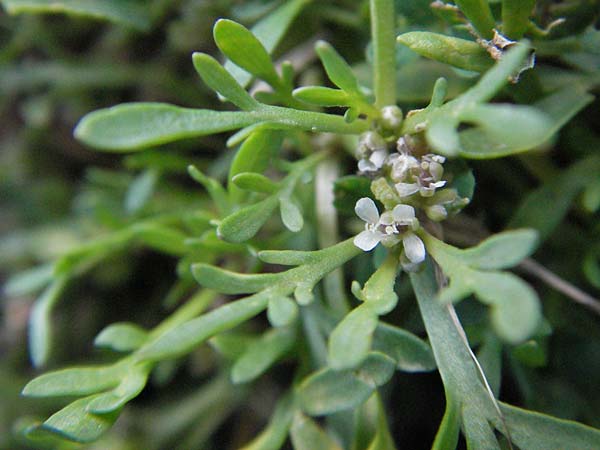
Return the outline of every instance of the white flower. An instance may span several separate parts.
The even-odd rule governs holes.
[[[414,232],[419,226],[418,220],[415,216],[415,211],[412,206],[402,204],[396,205],[392,212],[387,211],[380,215],[374,202],[369,198],[361,198],[356,202],[355,212],[362,220],[366,222],[365,229],[354,238],[354,244],[362,250],[369,251],[376,247],[380,242],[387,246],[394,246],[402,240],[405,256],[409,262],[416,265],[425,259],[425,248],[423,242]]]
[[[384,149],[378,149],[374,151],[370,154],[368,158],[363,158],[359,160],[358,164],[358,168],[360,172],[375,172],[380,170],[383,166],[388,156],[387,149],[383,148]]]
[[[415,169],[419,167],[419,163],[417,159],[411,155],[405,152],[401,152],[392,154],[388,159],[388,163],[392,166],[390,173],[392,180],[400,182],[405,179],[412,169]]]
[[[386,233],[379,230],[380,220],[380,214],[373,200],[366,197],[358,200],[355,206],[355,212],[362,220],[366,222],[365,229],[354,238],[354,244],[363,251],[369,251],[376,247],[386,236]]]
[[[369,131],[360,136],[357,152],[358,166],[359,171],[364,173],[375,172],[381,170],[388,157],[388,152],[385,140],[377,133],[373,131]]]
[[[443,156],[432,154],[428,154],[423,156],[419,162],[408,167],[404,168],[404,172],[398,171],[396,174],[392,169],[392,178],[396,181],[400,181],[394,185],[398,193],[401,198],[410,196],[414,194],[418,193],[423,197],[430,197],[434,195],[436,189],[446,185],[446,181],[441,179],[443,175],[443,164],[446,160]]]

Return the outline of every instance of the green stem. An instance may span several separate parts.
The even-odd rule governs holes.
[[[371,25],[374,55],[374,88],[376,101],[375,103],[378,108],[396,104],[395,56],[395,45],[396,41],[395,32],[395,13],[393,0],[370,0]]]
[[[528,28],[529,24],[529,17],[535,5],[535,0],[502,0],[502,32],[509,38],[515,40],[521,39]]]

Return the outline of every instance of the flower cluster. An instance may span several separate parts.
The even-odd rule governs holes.
[[[411,205],[397,204],[392,211],[386,211],[380,215],[376,205],[372,199],[364,197],[358,200],[355,207],[356,214],[365,222],[365,229],[354,238],[354,244],[359,248],[365,251],[370,251],[381,242],[384,246],[391,247],[402,241],[404,250],[402,262],[405,269],[409,269],[425,260],[425,248],[421,239],[414,233],[419,227],[419,222],[415,215],[415,210]]]
[[[447,187],[447,180],[443,179],[445,158],[427,151],[426,147],[421,145],[410,136],[403,136],[395,141],[395,151],[390,152],[388,142],[376,132],[370,131],[361,136],[357,151],[358,167],[359,173],[373,179],[371,187],[374,197],[384,205],[385,211],[380,214],[374,201],[369,198],[362,198],[356,203],[355,212],[365,223],[365,230],[356,236],[354,240],[355,245],[365,251],[370,251],[380,243],[387,247],[392,247],[402,242],[403,248],[401,262],[405,270],[412,270],[425,259],[425,246],[417,233],[420,227],[415,208],[423,211],[428,218],[434,221],[444,220],[450,212],[461,209],[469,201],[458,196],[456,190]]]

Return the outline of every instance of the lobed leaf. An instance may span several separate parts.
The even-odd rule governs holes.
[[[279,196],[279,204],[281,217],[282,221],[286,228],[293,232],[298,232],[303,228],[304,220],[300,208],[297,201],[292,196]]]
[[[372,347],[374,351],[378,351],[383,353],[395,360],[397,369],[406,372],[427,372],[435,369],[436,365],[431,348],[428,344],[418,337],[407,331],[391,325],[379,322],[373,336],[373,342]]]
[[[362,96],[357,79],[348,63],[343,59],[331,45],[324,41],[320,41],[316,44],[315,49],[321,61],[330,80],[337,86],[344,91],[351,94]]]
[[[87,407],[98,395],[94,395],[74,401],[47,419],[42,425],[43,429],[56,433],[72,441],[84,443],[91,442],[96,440],[111,427],[118,417],[119,411],[99,415],[87,412]]]
[[[600,431],[576,422],[564,420],[539,413],[522,409],[505,403],[499,403],[510,431],[513,442],[521,448],[532,450],[561,450],[570,448],[575,449],[591,449],[600,447]],[[496,422],[496,427],[502,431],[501,425]]]
[[[270,217],[280,201],[277,196],[271,195],[261,201],[243,208],[235,212],[223,219],[217,229],[217,233],[219,237],[227,241],[237,243],[243,242],[253,237]]]
[[[252,132],[241,145],[232,162],[229,171],[229,191],[232,198],[238,201],[243,198],[242,192],[232,183],[235,176],[242,173],[261,173],[266,170],[271,160],[279,150],[283,142],[284,133],[278,130],[260,129]]]
[[[151,366],[141,367],[135,366],[129,368],[129,370],[123,377],[118,385],[112,390],[96,396],[86,405],[86,410],[92,413],[99,414],[106,414],[119,411],[125,404],[137,396],[143,390],[146,385]]]
[[[93,344],[98,347],[106,347],[119,352],[128,352],[136,350],[144,344],[148,339],[148,332],[141,327],[133,323],[124,322],[112,324],[102,330],[96,337]]]
[[[512,343],[518,343],[532,335],[539,324],[541,319],[541,308],[537,294],[529,285],[516,276],[510,273],[488,272],[477,272],[476,278],[473,283],[473,287],[478,298],[484,302],[492,305],[492,322],[497,333],[505,340]]]
[[[396,40],[420,55],[461,69],[479,72],[484,72],[493,66],[493,60],[484,48],[475,42],[442,34],[424,31],[414,31],[401,34]]]
[[[259,105],[257,101],[249,95],[246,91],[230,74],[222,65],[211,56],[203,53],[196,52],[192,55],[193,65],[205,84],[213,90],[217,92],[243,110],[251,110],[256,109]]]
[[[55,304],[58,302],[68,282],[68,277],[64,275],[55,279],[46,289],[34,304],[29,318],[28,329],[28,339],[31,361],[35,367],[43,366],[47,361],[49,357],[52,340],[52,323],[51,314]]]
[[[235,64],[253,75],[266,81],[274,87],[279,83],[279,78],[271,59],[267,51],[260,41],[247,29],[242,25],[233,21],[225,19],[220,19],[216,23],[213,29],[214,39],[221,52]]]
[[[529,27],[530,23],[530,19],[529,18],[533,11],[535,4],[535,0],[502,0],[502,31],[504,35],[513,40],[521,39]]]
[[[134,214],[140,211],[147,203],[153,194],[159,179],[159,172],[156,170],[148,169],[137,176],[129,186],[125,197],[124,206],[126,212],[130,214]]]
[[[534,252],[538,243],[538,234],[535,230],[529,229],[521,229],[502,232],[494,235],[486,239],[475,247],[460,251],[458,254],[462,262],[472,267],[485,270],[500,269],[512,267]]]
[[[231,180],[234,185],[241,189],[248,191],[270,194],[275,193],[278,189],[278,184],[261,174],[252,172],[244,172],[236,174]]]
[[[299,399],[304,410],[311,415],[323,415],[330,414],[357,406],[367,400],[377,387],[386,383],[393,375],[395,364],[393,360],[381,353],[373,352],[367,357],[359,368],[347,370],[337,370],[326,368],[314,373],[302,382],[298,389]]]
[[[245,112],[216,111],[184,108],[162,103],[126,103],[114,107],[98,110],[88,114],[79,122],[74,132],[76,137],[83,142],[98,149],[117,152],[139,150],[151,146],[162,144],[180,139],[203,136],[244,127],[260,121],[255,117]]]
[[[292,23],[305,6],[313,0],[288,0],[274,11],[263,18],[252,27],[251,32],[264,47],[268,53],[272,53],[283,37]],[[247,72],[228,61],[225,65],[225,67],[237,81],[241,86],[247,86],[251,79],[251,75]]]
[[[365,284],[364,288],[359,292],[356,293],[360,295],[359,299],[363,301],[376,311],[378,315],[383,315],[389,313],[395,308],[398,298],[394,289],[398,271],[399,259],[396,253],[390,252],[384,261],[379,267],[371,276]]]
[[[368,304],[364,303],[346,315],[330,334],[328,348],[328,363],[331,368],[337,370],[354,368],[363,362],[368,355],[371,348],[372,337],[378,322],[378,317],[374,309]]]
[[[319,86],[307,86],[295,89],[292,94],[297,99],[306,103],[315,105],[328,107],[345,106],[349,104],[349,96],[342,90]]]
[[[489,4],[487,0],[455,0],[457,5],[468,20],[482,37],[486,39],[491,39],[493,35],[493,31],[496,25]]]
[[[271,287],[281,279],[281,274],[242,274],[230,271],[211,265],[201,263],[192,265],[191,271],[194,277],[198,283],[207,288],[216,290],[218,292],[230,294],[255,293]]]
[[[124,374],[124,366],[118,365],[91,367],[80,367],[64,369],[47,373],[39,376],[30,381],[23,389],[22,394],[26,396],[41,397],[57,396],[80,395],[86,395],[103,391],[114,387],[119,384],[121,378]]]

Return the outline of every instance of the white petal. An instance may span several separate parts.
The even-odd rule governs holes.
[[[358,161],[358,168],[360,172],[365,172],[376,171],[377,167],[369,160],[365,159],[362,159]]]
[[[377,208],[373,200],[367,197],[363,197],[357,201],[355,207],[355,211],[358,216],[364,221],[370,224],[376,224],[379,219],[379,213]]]
[[[405,252],[407,258],[413,263],[418,263],[422,262],[425,258],[425,248],[423,243],[421,239],[413,233],[409,233],[403,237],[403,245]]]
[[[441,180],[443,181],[438,181],[434,183],[431,183],[430,186],[433,186],[435,188],[443,187],[446,183],[448,181],[444,180]]]
[[[376,247],[379,242],[380,242],[381,238],[380,234],[370,231],[365,230],[358,234],[354,239],[354,245],[364,251],[369,251]]]
[[[382,167],[387,157],[388,153],[386,149],[379,149],[374,151],[371,155],[369,159],[374,166],[378,169]]]
[[[404,224],[411,221],[415,218],[415,211],[413,207],[409,205],[399,204],[394,207],[394,209],[392,213],[395,221]]]
[[[419,187],[417,183],[396,183],[395,187],[400,197],[406,197],[411,195],[419,191]]]

